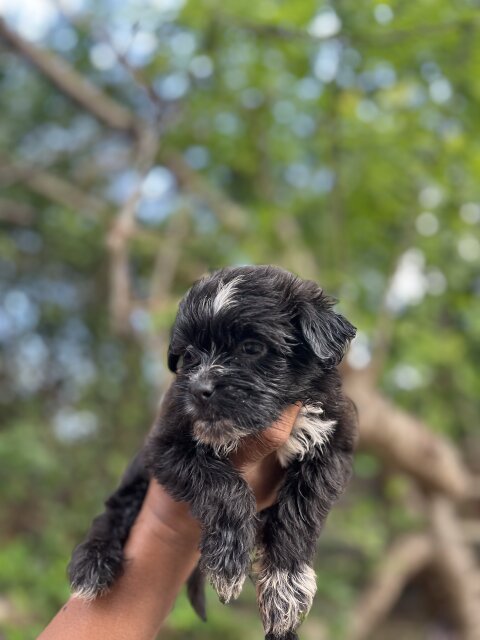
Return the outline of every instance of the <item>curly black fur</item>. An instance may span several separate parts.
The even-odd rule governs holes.
[[[202,576],[206,576],[224,603],[237,597],[249,572],[256,581],[258,600],[267,640],[295,640],[297,628],[310,608],[316,586],[312,563],[317,540],[329,511],[349,480],[356,432],[356,414],[349,400],[344,397],[336,368],[356,332],[350,323],[332,309],[334,302],[315,283],[303,280],[277,267],[234,267],[218,271],[194,284],[181,302],[172,333],[167,363],[176,376],[164,399],[160,417],[141,454],[134,460],[117,492],[106,502],[106,511],[94,521],[87,540],[75,550],[70,567],[72,589],[91,598],[107,590],[122,571],[124,542],[142,504],[150,474],[176,499],[189,502],[192,513],[202,524],[200,565],[189,580],[189,595],[200,617],[205,618]],[[228,455],[246,435],[259,432],[277,419],[288,405],[301,401],[303,407],[288,441],[277,454],[286,471],[276,504],[257,515],[251,489],[229,462]]]

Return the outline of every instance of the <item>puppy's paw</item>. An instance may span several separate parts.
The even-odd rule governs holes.
[[[231,601],[237,599],[241,592],[246,576],[244,575],[239,575],[232,578],[227,578],[221,574],[209,574],[209,579],[210,583],[216,592],[220,600],[223,604],[227,604]]]
[[[110,589],[123,570],[123,551],[119,542],[89,541],[78,546],[74,551],[69,568],[69,575],[72,594],[87,601],[91,601],[105,593]]]
[[[269,563],[266,558],[262,558],[256,584],[257,588],[257,599],[264,627],[269,640],[280,640],[297,637],[294,635],[290,636],[299,625],[310,609],[316,589],[316,578],[313,569],[305,563],[295,571],[282,570]]]
[[[231,601],[237,599],[241,592],[246,578],[246,574],[243,563],[239,557],[235,558],[235,554],[229,553],[220,558],[218,555],[214,564],[208,562],[208,557],[202,557],[200,563],[202,570],[223,604],[227,604]]]
[[[225,604],[238,597],[242,589],[250,564],[250,558],[248,537],[242,535],[242,531],[223,530],[219,527],[214,533],[208,535],[202,540],[200,566],[210,583],[217,593],[221,602]]]

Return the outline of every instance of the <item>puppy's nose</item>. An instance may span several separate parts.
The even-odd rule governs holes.
[[[208,380],[196,380],[191,385],[191,391],[196,398],[204,401],[209,400],[215,391],[215,386],[213,382]]]

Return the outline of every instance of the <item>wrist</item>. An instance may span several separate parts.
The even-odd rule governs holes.
[[[161,624],[171,609],[178,593],[198,562],[199,527],[188,511],[188,506],[173,502],[160,486],[149,489],[144,505],[132,529],[125,548],[125,559],[124,572],[109,592],[90,603],[78,598],[72,598],[41,635],[42,640],[97,640],[108,638],[121,638],[125,640],[152,640],[156,637]]]
[[[156,634],[159,626],[171,610],[178,593],[197,564],[200,556],[199,550],[200,528],[197,522],[189,512],[188,505],[176,502],[170,498],[163,488],[152,482],[149,488],[144,505],[132,529],[125,547],[125,572],[118,585],[127,595],[123,600],[128,606],[129,616],[134,616],[139,624],[144,625],[153,632],[152,639]]]
[[[160,547],[164,545],[171,547],[172,551],[179,550],[185,552],[190,550],[197,551],[200,538],[200,526],[198,522],[191,514],[188,504],[173,500],[164,489],[154,481],[151,481],[142,511],[136,521],[132,535],[127,544],[126,552],[128,552],[129,543],[141,544],[142,540],[155,540]],[[135,542],[135,537],[140,538],[139,542]]]

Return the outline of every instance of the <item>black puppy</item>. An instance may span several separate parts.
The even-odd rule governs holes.
[[[87,540],[76,549],[69,568],[73,592],[91,599],[109,589],[123,569],[123,546],[143,501],[149,479],[152,475],[176,500],[187,501],[202,527],[200,564],[189,583],[189,594],[197,611],[204,616],[200,573],[207,576],[223,603],[237,597],[250,570],[257,586],[258,602],[268,640],[296,639],[296,629],[310,608],[317,585],[312,563],[319,534],[329,511],[349,480],[356,432],[356,414],[349,400],[344,397],[336,368],[356,330],[344,317],[332,311],[333,302],[317,285],[272,266],[225,268],[196,282],[180,303],[168,355],[168,367],[177,374],[162,404],[161,414],[144,448],[131,465],[117,491],[107,500],[105,513],[95,519]],[[286,474],[276,504],[257,515],[255,499],[248,486],[227,458],[244,436],[259,432],[273,423],[287,406],[299,401],[303,404],[289,440],[278,452],[279,460]]]

